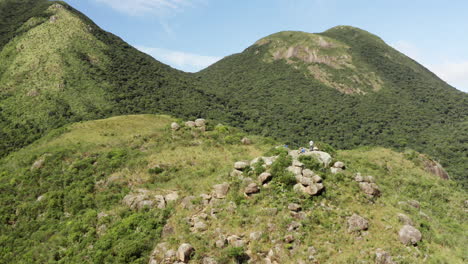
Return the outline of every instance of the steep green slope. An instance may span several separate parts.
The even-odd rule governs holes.
[[[397,149],[412,148],[430,155],[441,161],[448,169],[451,175],[466,184],[468,167],[468,135],[467,131],[468,95],[451,87],[420,65],[387,45],[379,38],[363,30],[340,26],[319,34],[312,34],[301,32],[281,32],[262,39],[241,53],[230,56],[196,74],[204,83],[200,88],[224,98],[230,98],[229,107],[244,113],[244,120],[236,124],[253,133],[277,137],[294,144],[304,143],[310,139],[322,140],[339,148],[351,148],[364,145],[393,147]]]
[[[100,29],[91,21],[64,2],[38,1],[6,1],[1,4],[2,18],[0,41],[0,118],[0,157],[31,142],[50,129],[59,127],[66,123],[128,113],[169,113],[179,116],[207,116],[216,117],[229,115],[222,105],[222,101],[193,89],[191,76],[171,68],[138,51],[117,37]]]
[[[259,137],[249,137],[253,145],[240,145],[243,133],[235,129],[211,123],[204,129],[183,127],[176,131],[170,129],[174,119],[167,116],[133,115],[78,123],[55,130],[31,145],[0,160],[0,263],[148,263],[150,258],[158,264],[163,253],[175,263],[169,252],[188,242],[196,249],[189,263],[201,263],[209,257],[220,263],[244,263],[247,259],[260,264],[265,258],[282,263],[373,263],[377,247],[385,250],[399,263],[463,263],[466,253],[466,224],[464,202],[466,195],[453,181],[445,181],[425,172],[416,153],[398,153],[382,148],[370,148],[333,152],[334,159],[343,161],[347,169],[335,175],[311,159],[301,158],[307,168],[311,168],[322,178],[325,189],[320,195],[306,197],[292,191],[293,176],[284,169],[291,164],[291,158],[283,148],[273,148],[275,141]],[[244,169],[243,178],[229,176],[235,161],[248,160],[264,155],[279,155],[271,166],[265,166],[274,176],[268,185],[260,185],[256,177],[266,169],[253,162],[254,169]],[[398,232],[403,225],[397,218],[402,212],[422,234],[422,240],[415,246],[406,246],[399,242]],[[353,177],[358,173],[372,175],[381,192],[381,196],[370,198],[363,193]],[[369,221],[367,231],[348,232],[348,218],[354,214],[360,215]],[[213,186],[224,182],[230,185],[225,198],[213,191]],[[259,193],[247,196],[243,193],[245,186],[253,182],[259,184]],[[289,203],[295,203],[303,209],[298,213],[290,212]],[[226,243],[222,237],[237,235]]]

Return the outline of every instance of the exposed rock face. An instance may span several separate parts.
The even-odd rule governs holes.
[[[399,238],[402,243],[406,245],[411,245],[409,244],[415,245],[422,240],[422,235],[420,231],[412,226],[408,225],[404,225],[400,230],[398,234],[399,234]]]
[[[426,171],[441,178],[442,179],[447,180],[450,178],[449,175],[442,166],[438,162],[428,159],[424,161],[424,167]]]
[[[175,131],[179,130],[180,129],[180,125],[178,123],[174,122],[171,124],[171,129]]]
[[[221,199],[225,198],[228,192],[230,187],[229,183],[223,182],[225,183],[214,185],[213,188],[214,192],[213,194],[214,198]]]
[[[251,183],[245,188],[244,192],[246,195],[250,195],[260,192],[260,189],[256,183]]]
[[[376,255],[375,262],[377,264],[395,264],[395,263],[392,259],[392,258],[389,253],[379,248],[378,250],[377,248],[375,255]]]
[[[272,177],[271,173],[266,172],[259,174],[258,180],[261,184],[265,184],[269,182],[272,178]]]
[[[190,244],[186,243],[185,243],[181,245],[180,246],[177,251],[177,257],[180,261],[185,262],[185,263],[189,261],[191,257],[195,250]]]
[[[363,231],[368,229],[369,225],[368,221],[364,218],[356,214],[353,214],[352,216],[348,218],[348,232]]]

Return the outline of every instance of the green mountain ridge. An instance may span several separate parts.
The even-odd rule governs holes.
[[[0,12],[5,15],[0,18],[0,138],[0,156],[4,156],[33,142],[52,129],[74,122],[127,114],[154,113],[194,119],[201,116],[231,125],[255,134],[274,137],[296,147],[311,139],[323,141],[341,149],[349,149],[361,146],[385,146],[401,151],[408,148],[430,155],[446,167],[452,177],[463,184],[467,181],[467,116],[468,110],[467,95],[448,85],[422,66],[387,45],[375,35],[353,27],[339,26],[318,34],[299,32],[281,32],[262,39],[241,53],[229,56],[199,73],[189,74],[171,68],[138,51],[117,37],[102,30],[90,20],[64,2],[23,0],[19,1],[3,0],[0,4]]]
[[[415,152],[399,153],[383,148],[365,148],[337,152],[324,143],[317,143],[320,149],[328,151],[335,161],[344,161],[345,169],[334,174],[317,160],[304,156],[293,162],[293,150],[275,147],[278,143],[271,139],[248,135],[239,130],[208,121],[207,125],[192,128],[169,116],[133,115],[71,124],[53,131],[34,143],[0,160],[0,263],[175,263],[173,252],[186,242],[196,250],[188,256],[190,263],[262,263],[267,260],[282,263],[391,263],[392,259],[397,263],[464,263],[466,249],[465,192],[452,181],[443,180],[424,171],[424,158]],[[323,188],[322,192],[312,196],[299,193],[293,187],[297,180],[288,166],[304,166],[304,176],[307,169],[312,169],[315,177],[319,177]],[[399,234],[405,223],[414,226],[423,236],[416,246],[402,244]],[[357,174],[376,183],[380,194],[368,196],[363,190]],[[273,163],[251,161],[251,167],[240,168],[236,161],[248,161],[261,156],[275,157]],[[260,181],[265,170],[272,174],[271,182],[263,186]],[[365,226],[349,224],[356,214],[364,218]],[[258,189],[255,194],[244,194],[253,183]],[[240,140],[247,137],[251,144],[242,144]],[[171,129],[173,122],[178,122],[180,128]],[[232,172],[234,166],[242,170]]]

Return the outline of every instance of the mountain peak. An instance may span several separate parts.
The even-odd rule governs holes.
[[[373,91],[377,91],[381,89],[383,82],[380,77],[373,73],[368,71],[364,72],[361,70],[363,66],[356,63],[350,50],[350,46],[334,38],[319,34],[309,33],[298,31],[283,31],[268,36],[257,41],[254,46],[268,46],[264,61],[269,63],[280,60],[284,60],[288,64],[295,68],[303,71],[306,75],[346,94],[364,94]],[[345,80],[336,81],[333,76],[336,71],[347,72]]]

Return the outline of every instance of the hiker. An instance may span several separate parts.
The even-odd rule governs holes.
[[[314,143],[311,139],[310,143],[309,141],[310,151],[313,151],[314,149]]]

